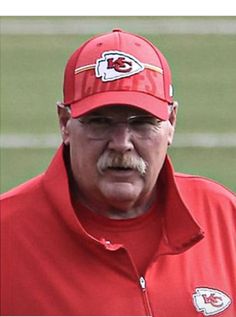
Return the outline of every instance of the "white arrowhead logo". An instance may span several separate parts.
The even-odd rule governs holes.
[[[210,316],[218,314],[218,313],[223,311],[229,307],[231,303],[231,301],[230,297],[221,291],[215,289],[205,288],[196,288],[194,293],[193,296],[193,302],[195,307],[198,312],[202,312],[204,316]]]
[[[102,58],[98,59],[96,63],[95,69],[96,77],[100,78],[104,82],[111,81],[122,78],[131,76],[144,70],[144,65],[133,56],[120,51],[107,51],[102,54]]]

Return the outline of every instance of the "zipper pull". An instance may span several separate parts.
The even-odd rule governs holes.
[[[146,282],[143,276],[141,276],[139,280],[142,290],[145,291],[146,287]]]

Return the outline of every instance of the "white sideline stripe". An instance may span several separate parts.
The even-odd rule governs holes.
[[[232,34],[236,34],[236,20],[234,17],[218,18],[211,17],[205,18],[179,18],[172,17],[168,18],[142,17],[141,22],[140,23],[140,18],[132,17],[120,17],[119,20],[108,17],[96,18],[98,17],[75,17],[68,19],[57,19],[53,18],[45,19],[31,19],[20,17],[21,18],[1,19],[1,33],[4,34],[81,34],[95,34],[109,31],[118,25],[125,30],[136,33],[149,34]]]
[[[176,133],[173,144],[172,146],[180,148],[191,147],[196,147],[213,148],[217,147],[224,148],[229,148],[236,147],[236,133]],[[57,134],[50,134],[2,134],[0,138],[0,147],[4,149],[35,148],[56,148],[60,145],[61,141],[59,133]]]

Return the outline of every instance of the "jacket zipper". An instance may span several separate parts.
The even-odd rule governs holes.
[[[144,277],[142,275],[139,279],[139,281],[142,291],[145,307],[147,314],[147,316],[153,316],[152,313],[152,312],[148,296],[146,286],[146,281]]]
[[[144,277],[139,275],[136,267],[131,256],[127,250],[121,245],[117,245],[115,249],[114,250],[114,246],[112,246],[111,242],[104,239],[103,238],[102,244],[106,247],[104,248],[109,249],[114,251],[116,248],[116,250],[120,248],[124,249],[126,253],[127,253],[129,258],[136,273],[138,278],[139,278],[139,283],[141,287],[142,293],[142,295],[146,312],[146,316],[150,316],[153,317],[152,312],[152,311],[149,300],[146,287],[146,281]]]
[[[150,303],[147,292],[146,280],[145,279],[143,276],[140,276],[134,263],[132,257],[126,249],[124,247],[124,249],[127,253],[129,257],[133,267],[139,280],[140,288],[141,286],[142,296],[146,313],[146,316],[150,316],[153,317],[152,313],[152,309],[151,308]]]

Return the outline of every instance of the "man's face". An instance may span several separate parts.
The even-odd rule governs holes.
[[[70,162],[78,193],[78,199],[93,210],[102,210],[102,213],[109,215],[113,210],[123,213],[133,210],[139,210],[136,215],[149,206],[153,200],[155,189],[155,185],[166,155],[168,145],[172,142],[176,115],[175,110],[170,120],[160,122],[152,117],[146,112],[133,107],[121,106],[108,106],[97,109],[79,119],[69,117],[68,120],[62,120],[62,113],[60,117],[64,143],[70,146]],[[126,119],[132,116],[138,116],[139,117],[129,119],[129,124]]]

